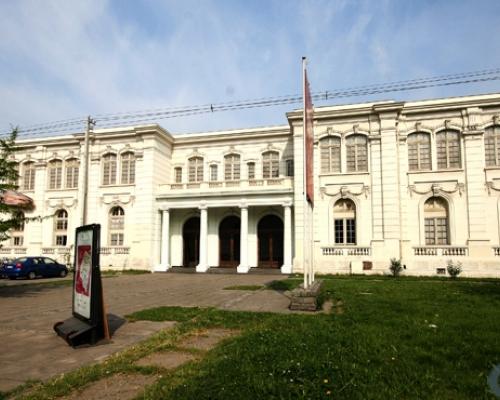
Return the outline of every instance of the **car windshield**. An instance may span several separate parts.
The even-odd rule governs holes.
[[[13,263],[23,263],[27,261],[27,258],[25,257],[21,258],[19,258],[14,260]]]

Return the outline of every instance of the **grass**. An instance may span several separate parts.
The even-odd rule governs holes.
[[[339,399],[495,399],[487,385],[487,376],[500,359],[500,281],[452,280],[367,277],[325,277],[323,294],[336,305],[330,314],[283,314],[236,312],[204,308],[161,307],[132,314],[129,318],[133,320],[178,320],[176,328],[161,333],[113,357],[107,362],[79,369],[39,387],[31,396],[35,399],[45,399],[65,395],[75,388],[113,373],[127,371],[163,375],[144,393],[147,399],[252,399],[334,398]],[[172,371],[161,371],[134,366],[133,362],[142,356],[161,349],[175,348],[178,339],[192,331],[213,327],[237,329],[242,333],[207,353],[200,362],[192,362]],[[281,281],[288,288],[296,284],[299,279]]]

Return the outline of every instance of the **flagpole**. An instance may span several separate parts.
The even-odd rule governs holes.
[[[309,283],[308,275],[309,273],[308,268],[306,265],[307,233],[306,235],[307,195],[307,191],[306,187],[307,183],[307,170],[306,139],[306,79],[305,75],[306,67],[306,57],[302,57],[303,93],[303,244],[302,255],[304,279],[304,284],[303,282],[304,289],[308,289]]]

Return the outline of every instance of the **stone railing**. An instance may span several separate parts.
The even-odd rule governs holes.
[[[417,256],[468,256],[468,247],[462,246],[420,246],[418,247],[414,247],[414,255]]]
[[[9,255],[27,254],[27,248],[21,247],[3,247],[1,248],[0,249],[0,254]]]
[[[176,183],[159,186],[173,190],[209,189],[234,188],[265,187],[293,187],[293,178],[289,177],[282,177],[278,178],[259,179],[241,180],[219,181]]]
[[[63,247],[55,246],[53,247],[43,247],[42,250],[42,254],[46,255],[49,254],[53,255],[56,254],[63,255],[70,254],[71,250],[70,247]]]
[[[112,255],[110,254],[119,255],[128,255],[131,248],[127,247],[120,246],[118,247],[101,247],[100,250],[100,254],[103,255]]]
[[[337,247],[322,247],[322,255],[327,256],[371,256],[371,247],[349,246],[339,246]]]

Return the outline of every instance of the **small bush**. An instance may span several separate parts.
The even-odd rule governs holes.
[[[462,263],[460,262],[455,263],[451,260],[448,260],[447,265],[447,271],[448,273],[452,279],[456,279],[458,276],[462,271]]]
[[[400,276],[399,275],[403,268],[402,269],[401,261],[400,259],[392,258],[391,257],[389,269],[393,276],[394,277]]]

